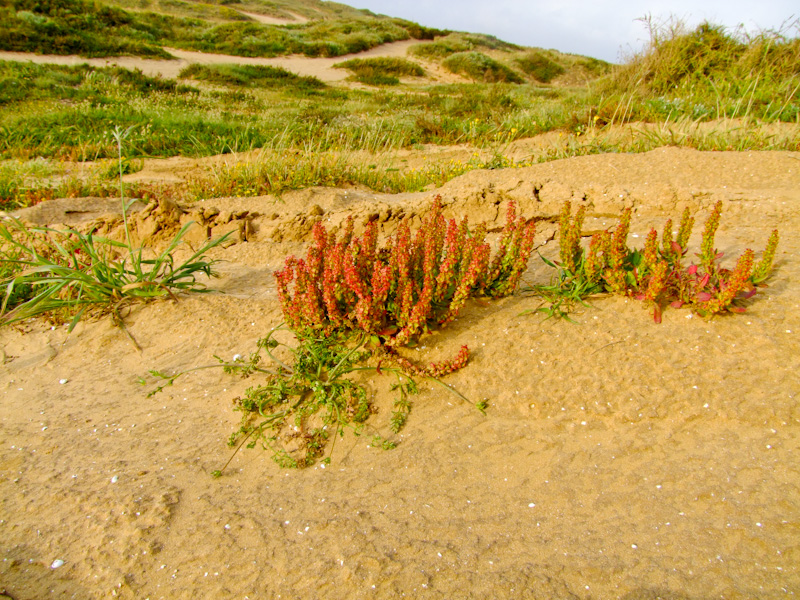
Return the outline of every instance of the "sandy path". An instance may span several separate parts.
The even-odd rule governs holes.
[[[261,23],[271,25],[301,24],[308,22],[309,19],[295,13],[288,13],[292,15],[293,19],[288,19],[275,17],[239,10],[239,12]]]
[[[433,194],[383,195],[355,191],[312,189],[274,197],[209,201],[224,212],[244,208],[261,212],[256,239],[221,251],[223,277],[213,285],[228,293],[152,304],[133,310],[127,325],[144,349],[140,354],[109,321],[82,323],[73,334],[38,323],[0,331],[6,361],[0,372],[0,586],[15,599],[66,598],[387,598],[776,599],[800,594],[800,239],[800,153],[706,153],[668,148],[644,154],[581,157],[518,170],[471,172],[440,189],[450,213],[501,224],[505,200],[516,198],[525,214],[540,219],[540,242],[548,236],[563,199],[584,199],[590,209],[586,229],[609,227],[625,205],[635,207],[631,244],[641,244],[648,227],[689,207],[698,217],[691,248],[697,248],[704,218],[717,199],[726,201],[716,245],[732,258],[747,246],[760,252],[772,227],[783,233],[774,280],[743,315],[706,322],[681,310],[668,310],[659,326],[637,302],[616,298],[596,300],[570,324],[519,314],[538,305],[534,298],[514,297],[484,307],[474,304],[450,328],[428,337],[414,354],[438,360],[466,342],[474,350],[471,363],[446,380],[472,400],[489,400],[487,416],[430,384],[418,398],[397,450],[369,448],[370,436],[347,435],[337,445],[330,468],[283,472],[261,450],[242,451],[219,481],[208,476],[230,456],[224,441],[238,422],[229,401],[251,384],[214,371],[198,372],[150,400],[136,380],[149,369],[180,369],[251,351],[256,340],[281,319],[271,274],[286,254],[301,252],[318,206],[329,223],[391,210],[415,214]],[[388,434],[389,382],[375,377],[368,382],[380,411],[369,421],[381,434]],[[548,276],[536,258],[527,277],[540,282]],[[381,225],[387,232],[397,225],[391,217]],[[555,244],[541,250],[552,258]]]
[[[361,58],[384,56],[405,57],[409,47],[416,44],[425,43],[418,40],[406,40],[382,45],[365,52],[332,58],[313,58],[295,55],[272,58],[253,58],[187,51],[170,48],[164,48],[178,60],[155,60],[130,57],[88,58],[77,56],[40,55],[18,52],[0,52],[0,60],[46,64],[76,65],[85,63],[97,67],[115,65],[129,69],[139,69],[148,76],[162,76],[168,78],[177,78],[181,70],[190,64],[223,64],[262,65],[284,68],[299,75],[313,76],[330,83],[344,80],[350,73],[346,70],[333,68],[334,64],[356,57]]]

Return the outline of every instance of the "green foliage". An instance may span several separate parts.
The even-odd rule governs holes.
[[[327,86],[316,77],[308,76],[300,76],[280,67],[253,65],[219,64],[210,65],[192,64],[181,70],[179,77],[183,79],[192,79],[224,86],[292,89],[305,91],[322,89]]]
[[[135,55],[162,58],[171,58],[170,54],[163,50],[144,21],[123,10],[88,0],[59,0],[44,2],[33,0],[3,0],[0,4],[0,49],[14,51],[59,54],[77,54],[89,56]]]
[[[453,54],[444,60],[442,65],[453,73],[460,74],[477,81],[493,83],[499,82],[518,83],[523,83],[521,76],[505,65],[480,52],[471,51]]]
[[[146,257],[144,247],[133,247],[128,226],[127,213],[129,206],[125,203],[121,178],[123,170],[122,143],[128,133],[117,127],[112,134],[118,146],[120,196],[126,241],[121,242],[72,229],[29,228],[17,220],[0,223],[0,262],[4,276],[0,283],[3,293],[3,300],[0,306],[0,324],[9,324],[44,314],[60,319],[71,318],[70,332],[87,310],[99,313],[111,313],[116,323],[123,326],[120,310],[133,303],[166,297],[176,298],[176,292],[206,292],[205,285],[197,280],[199,273],[211,278],[214,261],[205,259],[205,254],[224,241],[227,236],[206,242],[182,263],[175,265],[173,254],[192,223],[185,224],[162,252],[152,257]]]
[[[516,59],[515,61],[522,71],[542,83],[548,83],[565,72],[564,67],[547,57],[544,53],[537,51],[532,51],[521,57]]]
[[[449,35],[450,31],[426,27],[404,19],[392,18],[391,22],[407,30],[409,34],[413,39],[422,40],[432,40],[437,37]]]
[[[493,36],[480,34],[451,33],[430,43],[416,45],[411,47],[410,53],[421,57],[436,60],[442,60],[453,54],[470,51],[480,48],[508,51],[519,49],[515,45],[504,42]]]
[[[3,300],[0,323],[9,324],[44,314],[49,314],[60,319],[72,319],[70,329],[74,327],[87,310],[97,313],[111,313],[117,322],[121,323],[120,310],[129,304],[165,297],[175,298],[175,293],[205,291],[205,286],[196,279],[199,274],[213,276],[213,261],[206,260],[204,255],[224,240],[218,239],[206,244],[179,265],[174,265],[173,254],[190,225],[183,227],[165,250],[152,258],[146,258],[143,249],[74,229],[56,230],[44,228],[27,228],[17,221],[0,224],[0,260],[3,264]]]
[[[425,76],[425,71],[420,65],[406,59],[394,57],[375,57],[363,59],[351,59],[334,65],[334,67],[347,69],[354,73],[356,80],[369,85],[399,85],[399,76],[421,77]]]
[[[668,21],[662,25],[646,18],[651,40],[648,48],[619,68],[599,90],[607,96],[618,94],[620,103],[628,96],[657,109],[653,115],[642,107],[635,107],[631,118],[647,117],[652,119],[675,118],[687,114],[695,118],[711,118],[751,116],[769,120],[795,121],[800,110],[797,94],[797,77],[800,72],[800,39],[788,37],[781,32],[767,31],[750,36],[740,31],[730,31],[719,25],[704,23],[690,32],[681,21]]]
[[[88,65],[48,65],[25,62],[0,61],[0,105],[50,99],[79,101],[86,100],[98,103],[111,103],[115,97],[120,98],[143,97],[158,93],[182,95],[192,93],[198,93],[197,89],[179,85],[175,80],[146,76],[139,70],[131,70],[113,66],[96,68]]]
[[[449,36],[439,39],[431,43],[414,45],[408,50],[411,54],[425,58],[441,60],[453,54],[472,50],[473,46],[470,42],[457,35],[449,35]]]
[[[296,53],[311,56],[337,56],[364,51],[385,43],[408,39],[410,29],[421,35],[433,35],[430,31],[413,24],[404,26],[389,19],[371,18],[313,20],[302,24],[285,26],[269,25],[233,17],[230,12],[210,10],[212,20],[126,10],[88,0],[61,0],[43,3],[32,0],[2,0],[0,7],[0,49],[6,50],[90,56],[134,55],[161,58],[173,58],[160,46],[164,44],[178,48],[243,56],[276,56]],[[197,9],[176,12],[197,14]]]

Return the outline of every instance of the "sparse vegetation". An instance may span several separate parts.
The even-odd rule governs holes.
[[[129,205],[125,202],[121,178],[123,169],[122,148],[125,132],[117,128],[112,134],[118,146],[119,191],[125,234],[125,242],[95,236],[93,231],[84,232],[71,228],[59,230],[39,227],[30,228],[15,219],[0,224],[0,260],[2,279],[3,300],[0,306],[0,324],[10,324],[45,314],[56,320],[70,320],[70,332],[87,311],[102,314],[111,314],[116,324],[124,328],[121,310],[133,303],[166,297],[176,298],[176,292],[206,292],[205,285],[197,280],[198,274],[212,277],[214,261],[204,257],[210,250],[224,241],[225,236],[205,243],[177,267],[172,256],[191,224],[184,225],[163,251],[153,256],[147,256],[145,248],[132,245],[127,216]]]

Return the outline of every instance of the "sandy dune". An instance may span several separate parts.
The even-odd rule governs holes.
[[[252,58],[209,53],[194,52],[170,48],[164,48],[178,60],[158,60],[129,57],[87,58],[78,56],[42,55],[20,52],[0,52],[0,60],[10,61],[68,65],[87,64],[97,67],[115,65],[129,69],[139,69],[148,76],[162,76],[168,78],[177,78],[181,70],[190,64],[223,64],[264,65],[283,68],[300,75],[316,77],[328,83],[343,81],[350,73],[346,70],[333,68],[334,64],[356,57],[361,58],[384,56],[405,56],[409,47],[416,44],[425,43],[418,40],[406,40],[382,45],[364,52],[332,58],[312,58],[304,56],[294,55],[271,58]],[[445,73],[435,65],[426,63],[425,67],[434,73],[436,79],[448,81],[462,80],[457,76]]]
[[[272,17],[265,15],[240,10],[239,12],[249,17],[254,20],[264,24],[273,25],[277,25],[298,24],[308,22],[308,19],[300,15],[293,13],[289,13],[295,18],[291,19]]]
[[[151,399],[136,381],[150,369],[177,370],[252,351],[256,340],[281,320],[272,274],[287,254],[302,252],[315,219],[335,225],[351,213],[359,220],[377,213],[384,233],[392,232],[401,213],[417,222],[434,193],[384,195],[356,190],[309,189],[274,198],[222,199],[204,202],[229,215],[241,209],[259,212],[250,241],[219,250],[222,276],[212,285],[224,293],[155,303],[134,309],[126,320],[141,353],[107,320],[82,323],[72,335],[41,322],[0,330],[4,359],[0,375],[0,589],[17,600],[46,598],[383,598],[778,599],[800,594],[800,260],[800,153],[711,153],[665,148],[642,154],[580,157],[516,170],[470,172],[440,188],[447,213],[500,226],[508,198],[517,200],[523,213],[538,220],[538,244],[552,237],[560,202],[571,198],[590,207],[586,230],[610,227],[624,206],[635,207],[631,244],[641,244],[648,228],[689,207],[698,218],[691,246],[697,250],[703,219],[717,199],[726,201],[716,245],[732,260],[747,246],[760,253],[772,228],[782,230],[774,279],[744,314],[705,321],[682,310],[668,310],[660,326],[638,302],[616,298],[597,299],[570,323],[520,315],[539,301],[523,294],[484,306],[475,303],[449,328],[424,338],[412,356],[438,360],[465,343],[474,351],[469,366],[445,379],[473,401],[488,400],[487,414],[426,383],[394,451],[369,447],[373,431],[388,436],[389,382],[376,376],[367,383],[379,409],[367,435],[338,441],[330,467],[283,472],[260,450],[241,451],[221,480],[209,476],[229,458],[225,440],[238,422],[230,401],[252,383],[211,371],[198,372]],[[526,280],[544,283],[549,274],[534,257]],[[552,258],[557,247],[548,242],[540,250]]]

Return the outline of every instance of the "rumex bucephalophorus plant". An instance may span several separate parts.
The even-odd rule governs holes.
[[[513,294],[526,267],[533,248],[535,224],[517,216],[514,203],[509,203],[506,223],[493,258],[485,226],[469,229],[468,220],[444,219],[440,197],[436,198],[415,235],[406,220],[380,247],[377,222],[368,222],[361,237],[354,236],[352,219],[347,220],[340,236],[317,223],[305,258],[287,257],[284,267],[275,274],[285,323],[258,342],[258,350],[248,358],[227,362],[218,359],[225,371],[246,376],[261,372],[267,380],[246,390],[244,395],[234,400],[235,409],[244,413],[239,427],[228,440],[231,447],[262,445],[282,467],[306,467],[324,455],[328,439],[340,437],[348,426],[360,434],[374,410],[364,387],[349,375],[364,371],[396,377],[390,429],[395,435],[403,427],[411,409],[410,396],[417,392],[416,378],[429,378],[465,400],[464,396],[437,379],[467,365],[470,349],[464,344],[452,359],[420,366],[399,355],[398,349],[417,340],[428,331],[454,321],[470,297],[483,296],[497,298]],[[153,376],[164,381],[157,392],[181,376],[150,371]],[[384,448],[394,447],[395,442],[375,435],[372,442]],[[280,341],[275,333],[288,329],[295,340]],[[273,362],[274,368],[262,367],[262,352]],[[330,462],[330,453],[321,463]],[[483,412],[485,403],[476,404]]]
[[[668,306],[675,308],[688,307],[700,316],[709,317],[726,312],[745,312],[742,302],[752,297],[771,274],[779,237],[778,230],[773,231],[760,261],[756,264],[754,250],[746,249],[732,269],[722,267],[720,262],[724,255],[715,249],[715,235],[719,225],[722,205],[720,200],[715,205],[705,224],[697,263],[684,264],[694,220],[688,208],[683,212],[677,235],[673,239],[672,220],[667,220],[659,243],[657,229],[650,229],[643,250],[630,249],[627,244],[632,209],[625,209],[616,228],[593,234],[587,249],[580,244],[582,226],[585,215],[585,206],[581,206],[573,218],[570,203],[565,202],[560,217],[560,263],[547,262],[559,270],[555,284],[538,288],[551,302],[551,306],[540,310],[554,316],[566,316],[562,307],[565,299],[580,301],[591,294],[604,293],[627,295],[652,305],[654,320],[661,323],[663,310]]]

